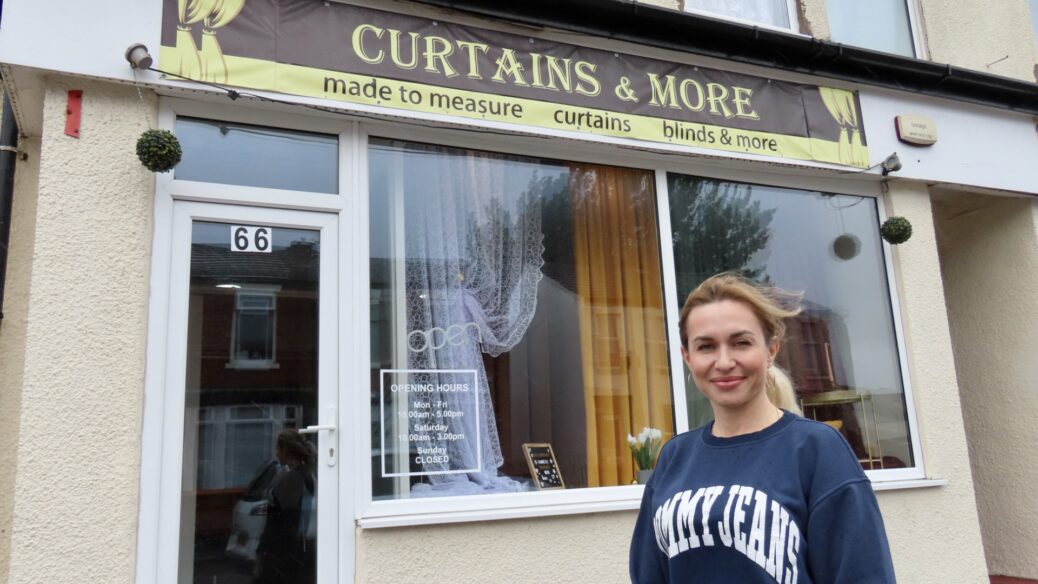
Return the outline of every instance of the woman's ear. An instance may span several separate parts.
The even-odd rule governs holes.
[[[685,346],[681,346],[680,351],[683,362],[691,369],[691,365],[689,359],[689,352]]]
[[[769,349],[769,365],[772,365],[779,351],[781,344],[780,340],[778,338],[774,338],[769,344],[768,351]]]

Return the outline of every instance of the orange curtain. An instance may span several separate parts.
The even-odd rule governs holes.
[[[631,484],[636,470],[627,441],[627,434],[636,434],[644,427],[660,428],[666,440],[673,435],[673,409],[669,376],[658,242],[652,174],[644,171],[588,165],[573,165],[570,186],[574,199],[574,235],[587,434],[588,487]]]

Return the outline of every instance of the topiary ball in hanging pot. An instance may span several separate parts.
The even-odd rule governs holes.
[[[170,170],[181,160],[182,150],[177,138],[172,132],[165,130],[150,129],[141,134],[136,146],[136,152],[141,163],[149,170],[155,172],[165,172]]]
[[[891,217],[884,221],[880,229],[881,236],[890,244],[900,244],[906,242],[912,236],[912,227],[910,222],[904,217],[896,216]]]

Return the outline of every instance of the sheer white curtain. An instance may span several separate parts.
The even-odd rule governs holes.
[[[435,440],[428,446],[445,448],[451,463],[424,463],[424,473],[440,473],[459,468],[476,468],[478,459],[480,471],[466,474],[430,474],[427,482],[413,487],[413,495],[451,495],[520,490],[520,484],[496,473],[503,460],[482,354],[497,356],[512,349],[524,336],[536,308],[536,295],[543,262],[540,198],[532,189],[538,175],[533,164],[477,153],[470,153],[429,146],[429,155],[405,155],[405,225],[407,321],[408,331],[463,329],[466,338],[431,344],[422,351],[409,350],[409,368],[415,370],[476,370],[479,396],[478,421],[466,415],[446,420],[448,434],[464,435],[463,439]],[[472,411],[463,394],[444,392],[423,399],[443,400],[455,411]],[[420,373],[410,376],[413,383],[458,383],[456,374]]]
[[[713,13],[771,25],[784,28],[790,28],[788,5],[787,0],[685,0],[685,7]]]

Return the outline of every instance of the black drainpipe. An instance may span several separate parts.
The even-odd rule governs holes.
[[[14,178],[17,155],[17,144],[19,132],[11,103],[9,97],[5,91],[3,102],[3,108],[0,132],[0,320],[3,320],[3,305],[6,276],[14,184]]]

